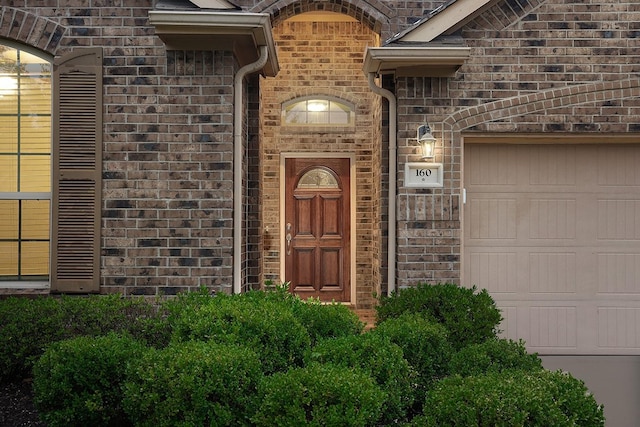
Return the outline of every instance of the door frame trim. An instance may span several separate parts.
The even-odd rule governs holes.
[[[356,237],[356,185],[357,181],[356,176],[356,153],[350,152],[341,153],[313,152],[282,152],[280,156],[279,174],[280,174],[279,186],[280,200],[280,222],[279,226],[280,234],[280,277],[285,278],[285,258],[283,255],[286,249],[285,234],[285,204],[286,194],[285,181],[286,177],[285,166],[286,159],[297,158],[325,159],[336,158],[349,158],[350,187],[350,239],[349,243],[350,259],[350,290],[349,301],[345,301],[346,304],[356,304],[356,247],[355,243]]]

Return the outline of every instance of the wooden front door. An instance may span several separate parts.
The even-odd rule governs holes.
[[[285,246],[284,250],[285,262],[285,280],[290,282],[290,290],[304,299],[311,297],[318,298],[323,301],[349,301],[350,297],[350,180],[349,169],[350,163],[348,158],[287,158],[285,162],[286,177],[285,182]]]

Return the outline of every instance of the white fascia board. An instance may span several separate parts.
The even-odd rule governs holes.
[[[378,74],[393,73],[399,76],[452,76],[455,72],[470,56],[471,49],[467,47],[418,46],[408,46],[404,47],[386,46],[366,49],[363,67],[365,74],[374,73]]]
[[[188,0],[193,4],[203,9],[215,9],[219,10],[228,9],[237,9],[237,7],[229,2],[225,0]]]
[[[149,12],[149,21],[156,29],[156,34],[255,34],[257,43],[266,44],[268,38],[271,38],[271,31],[270,18],[268,14],[234,12],[218,11],[176,11],[154,10]]]
[[[218,49],[232,50],[237,49],[246,50],[247,46],[256,51],[250,56],[258,58],[258,46],[267,46],[269,52],[267,64],[263,70],[267,76],[275,76],[279,70],[276,47],[273,38],[270,15],[265,13],[253,13],[201,10],[194,11],[158,10],[149,11],[149,23],[155,27],[155,32],[164,42],[168,48],[177,49],[199,49],[208,46]]]
[[[450,34],[472,19],[487,8],[496,3],[496,0],[457,0],[446,4],[445,8],[439,12],[435,13],[404,32],[393,38],[393,41],[400,42],[418,42],[425,43],[430,42],[439,36]]]

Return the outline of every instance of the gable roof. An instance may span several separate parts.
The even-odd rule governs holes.
[[[158,0],[155,5],[155,9],[180,10],[201,9],[224,10],[240,10],[240,7],[227,0]]]
[[[498,2],[500,0],[450,0],[432,11],[426,16],[407,29],[397,34],[384,43],[387,44],[402,42],[414,42],[427,43],[432,41],[438,37],[444,35],[451,35],[465,24],[473,19],[485,10]]]
[[[410,27],[387,40],[382,47],[367,48],[364,59],[363,70],[366,74],[371,73],[383,74],[388,73],[393,73],[397,76],[412,76],[435,77],[453,76],[457,70],[466,60],[470,55],[471,50],[464,43],[464,39],[453,34],[461,27],[500,0],[449,0]]]

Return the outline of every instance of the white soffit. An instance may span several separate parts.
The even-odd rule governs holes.
[[[442,77],[453,76],[457,70],[470,56],[470,49],[465,46],[462,39],[455,41],[456,36],[452,36],[458,29],[499,0],[449,0],[411,27],[387,40],[384,47],[366,49],[363,69],[365,73],[375,73],[379,74],[392,73],[398,76],[433,77]]]
[[[273,38],[269,14],[203,10],[151,10],[149,14],[149,23],[155,27],[155,32],[165,44],[167,50],[228,50],[234,52],[241,66],[256,61],[259,57],[259,46],[268,46],[268,60],[262,71],[265,76],[275,76],[279,70],[276,48]]]
[[[200,8],[205,9],[215,9],[219,10],[228,9],[237,9],[237,7],[231,3],[225,0],[188,0],[192,3]]]
[[[422,46],[386,46],[388,47],[367,48],[363,66],[364,73],[388,74],[392,73],[399,77],[405,76],[422,77],[442,77],[453,76],[458,69],[470,55],[470,48],[466,47]]]
[[[399,34],[392,38],[392,41],[405,42],[420,42],[425,43],[433,41],[438,36],[451,34],[489,7],[497,3],[497,0],[451,0],[433,11],[429,16],[419,22],[414,26]]]

